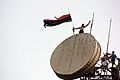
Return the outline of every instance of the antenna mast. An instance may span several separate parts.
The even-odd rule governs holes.
[[[94,14],[93,12],[92,21],[90,29],[90,35],[91,33],[93,24],[94,18]]]
[[[107,44],[106,53],[108,53],[109,41],[110,37],[111,25],[112,19],[110,19],[110,23],[109,27],[108,38]]]

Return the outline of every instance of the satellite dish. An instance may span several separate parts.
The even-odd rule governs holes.
[[[90,34],[86,33],[80,33],[82,34],[77,34],[70,37],[66,39],[57,46],[52,55],[50,61],[51,66],[54,72],[55,72],[57,76],[63,79],[74,79],[79,77],[83,75],[92,68],[94,67],[98,60],[100,56],[101,50],[101,48],[99,44],[95,38]]]

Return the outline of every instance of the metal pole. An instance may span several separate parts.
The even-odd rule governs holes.
[[[106,53],[108,53],[109,41],[110,37],[111,25],[112,19],[110,19],[110,23],[109,27],[108,38],[107,44]]]
[[[91,33],[93,24],[94,18],[94,14],[93,12],[92,21],[90,29],[90,35]]]
[[[71,15],[70,9],[68,7],[68,11],[70,15],[71,19],[72,19]],[[72,25],[74,29],[74,25],[73,20],[72,20]],[[75,36],[74,30],[73,33]]]

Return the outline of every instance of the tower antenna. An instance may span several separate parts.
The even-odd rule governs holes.
[[[90,29],[90,35],[91,33],[93,24],[94,18],[94,14],[93,12],[92,21]]]
[[[108,38],[107,44],[106,53],[108,53],[109,41],[110,37],[111,25],[112,19],[110,19],[110,23],[109,27]]]

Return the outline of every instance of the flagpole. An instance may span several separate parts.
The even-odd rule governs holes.
[[[72,18],[71,19],[72,21],[72,25],[74,29],[74,24]],[[70,9],[68,7],[68,11],[70,15],[71,16]],[[75,35],[73,28],[72,30],[73,30],[73,34]]]
[[[110,23],[109,27],[108,38],[107,44],[106,53],[108,53],[109,41],[110,37],[111,25],[112,19],[110,19]]]
[[[93,24],[94,18],[94,14],[93,12],[92,21],[90,29],[90,35],[91,33]]]

